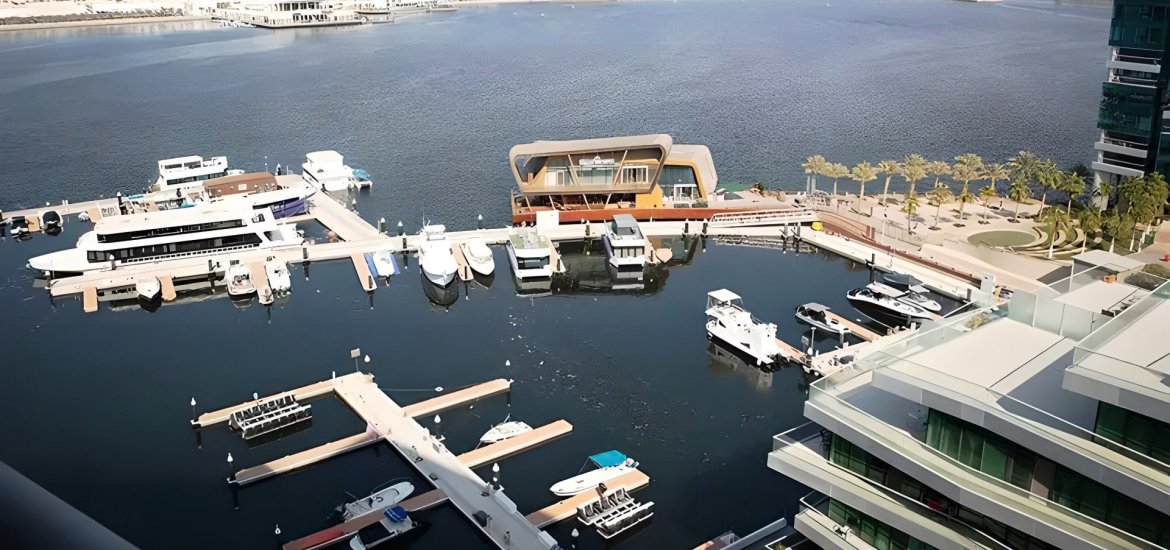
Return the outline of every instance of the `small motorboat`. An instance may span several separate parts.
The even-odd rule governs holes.
[[[265,286],[257,291],[258,296],[258,300],[260,304],[265,305],[272,305],[275,301],[275,294],[271,287]]]
[[[29,227],[28,222],[25,216],[12,216],[9,220],[10,228],[10,232],[13,236],[18,238],[23,236],[29,234]]]
[[[380,521],[359,530],[355,537],[350,539],[349,547],[353,550],[364,550],[378,546],[415,529],[423,525],[422,523],[413,521],[402,506],[394,506],[385,510]]]
[[[915,286],[897,299],[922,308],[935,313],[940,312],[942,308],[941,304],[928,296],[928,290],[920,286]]]
[[[637,468],[638,463],[617,450],[612,450],[593,455],[588,458],[588,463],[592,463],[596,469],[585,472],[559,482],[550,487],[550,491],[559,496],[572,496],[593,489],[606,482],[612,480],[632,471]]]
[[[520,421],[509,421],[510,415],[505,421],[492,427],[480,438],[480,442],[487,444],[494,443],[508,439],[533,430],[532,426]]]
[[[278,294],[287,293],[291,291],[291,278],[287,264],[284,262],[273,258],[268,260],[265,264],[265,271],[271,291]]]
[[[798,320],[815,327],[835,334],[842,335],[846,334],[851,331],[837,319],[828,315],[830,311],[828,307],[822,305],[817,303],[808,303],[797,307],[795,311],[795,315]]]
[[[872,283],[864,287],[852,290],[847,293],[847,298],[857,311],[884,325],[891,326],[905,326],[916,323],[921,323],[932,318],[933,314],[925,309],[899,299],[904,293],[887,285],[879,283]]]
[[[374,489],[369,496],[346,504],[338,505],[335,509],[336,516],[343,522],[374,511],[398,504],[414,491],[414,485],[402,479],[396,479],[387,482]]]
[[[474,238],[460,244],[463,253],[469,265],[474,272],[482,276],[491,276],[494,272],[494,259],[491,250],[482,238]]]
[[[225,274],[227,289],[230,296],[237,297],[246,296],[255,293],[256,289],[252,280],[251,270],[248,266],[241,264],[235,264],[228,267]]]
[[[370,253],[370,261],[377,276],[387,278],[400,273],[397,263],[392,252],[388,250],[383,250]]]
[[[157,299],[161,296],[161,284],[158,278],[153,276],[149,276],[136,280],[135,287],[139,299],[147,302],[151,302]]]

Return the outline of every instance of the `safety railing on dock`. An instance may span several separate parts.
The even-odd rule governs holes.
[[[762,210],[719,213],[711,217],[709,223],[710,227],[738,227],[779,225],[805,223],[810,223],[818,219],[816,215],[811,209],[803,208],[794,208],[790,209]]]

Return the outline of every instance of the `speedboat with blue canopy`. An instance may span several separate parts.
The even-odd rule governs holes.
[[[559,482],[550,487],[551,492],[559,496],[570,496],[593,489],[606,482],[615,479],[633,471],[637,468],[638,463],[616,449],[589,456],[585,466],[591,464],[596,468]]]

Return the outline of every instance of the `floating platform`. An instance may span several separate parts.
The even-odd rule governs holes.
[[[350,257],[360,284],[364,291],[371,292],[376,289],[376,282],[363,253],[353,253]]]
[[[450,248],[457,265],[457,275],[461,281],[466,282],[473,280],[474,275],[471,269],[459,243],[451,243]]]
[[[234,412],[249,408],[259,401],[270,401],[285,396],[291,396],[298,401],[305,401],[331,394],[334,390],[334,379],[315,383],[289,391],[276,394],[201,414],[190,423],[197,428],[204,428],[228,421]],[[346,376],[366,376],[372,378],[371,374],[354,373]]]
[[[252,439],[311,419],[311,406],[298,403],[292,395],[285,395],[275,399],[258,403],[250,408],[236,411],[231,416],[229,420],[229,427],[239,431],[245,440]]]
[[[371,433],[362,433],[283,457],[263,464],[238,471],[228,482],[241,487],[250,484],[322,461],[379,442],[381,438]]]
[[[866,341],[870,342],[878,340],[882,335],[860,324],[846,318],[832,311],[826,311],[825,314],[829,319],[834,319],[850,330],[853,334]]]
[[[527,515],[528,520],[539,528],[544,528],[555,523],[574,517],[577,512],[577,507],[586,503],[596,497],[596,491],[588,491],[571,497]],[[650,482],[649,476],[636,469],[605,483],[606,487],[611,490],[622,488],[629,492],[646,487]]]

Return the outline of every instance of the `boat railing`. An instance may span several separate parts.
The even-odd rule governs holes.
[[[792,208],[788,209],[758,210],[719,213],[712,216],[709,222],[710,227],[731,227],[761,225],[779,225],[795,223],[803,223],[817,221],[817,217],[813,210],[808,208]]]
[[[227,252],[257,248],[259,244],[252,244],[248,245],[240,245],[229,247],[201,250],[138,258],[119,260],[120,264],[136,264],[153,262],[212,254],[219,254]]]

